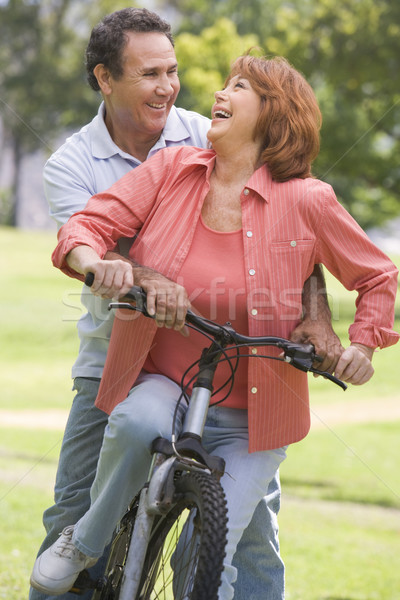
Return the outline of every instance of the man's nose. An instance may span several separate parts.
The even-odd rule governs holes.
[[[165,74],[158,79],[157,86],[157,93],[162,94],[170,94],[173,90],[174,89],[171,81],[167,74]]]

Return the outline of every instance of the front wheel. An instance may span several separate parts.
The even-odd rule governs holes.
[[[156,518],[153,526],[144,564],[137,600],[217,600],[221,579],[227,532],[227,513],[225,497],[220,483],[207,473],[186,472],[177,474],[175,483],[176,501],[171,507],[168,513]]]

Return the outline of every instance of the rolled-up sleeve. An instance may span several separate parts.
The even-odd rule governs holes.
[[[99,257],[103,258],[106,252],[114,249],[118,240],[123,237],[131,238],[135,236],[154,207],[169,169],[168,149],[160,152],[140,166],[129,172],[106,191],[95,195],[89,200],[85,209],[71,216],[67,223],[58,231],[58,243],[52,255],[52,264],[69,276],[83,279],[80,275],[70,269],[66,261],[67,254],[74,248],[83,245],[89,246],[95,250]]]
[[[360,343],[373,348],[382,348],[395,344],[399,339],[399,334],[393,330],[394,318],[394,308],[397,289],[398,270],[391,260],[378,248],[372,242],[358,224],[338,202],[332,189],[328,186],[325,200],[317,247],[317,262],[322,262],[335,277],[349,290],[357,291],[355,320],[349,329],[349,341]]]

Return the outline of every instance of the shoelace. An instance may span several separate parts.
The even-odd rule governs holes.
[[[74,545],[72,542],[72,530],[70,534],[69,533],[65,534],[64,532],[60,534],[60,536],[64,535],[65,536],[69,535],[70,537],[64,539],[60,539],[57,547],[54,553],[61,557],[67,558],[71,558],[79,557],[81,553]]]

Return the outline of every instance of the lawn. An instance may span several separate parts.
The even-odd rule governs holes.
[[[43,534],[40,515],[51,501],[53,483],[62,434],[63,416],[72,399],[70,369],[78,349],[76,322],[81,313],[79,304],[80,284],[65,277],[52,267],[49,259],[55,238],[54,233],[36,233],[0,228],[0,254],[2,281],[0,308],[2,387],[0,410],[21,411],[21,426],[13,429],[0,425],[0,599],[21,600],[27,597],[29,573]],[[282,553],[287,566],[287,600],[400,600],[400,571],[397,567],[400,529],[400,471],[397,464],[400,451],[399,421],[392,419],[387,422],[376,422],[372,416],[370,422],[356,425],[351,423],[313,430],[305,440],[291,447],[281,470],[283,498],[280,520]],[[378,413],[380,399],[400,398],[399,385],[400,344],[392,348],[378,352],[374,358],[375,376],[365,387],[351,388],[345,393],[326,381],[310,377],[312,404],[315,410],[322,406],[376,399]],[[352,314],[353,295],[345,291],[327,274],[327,281],[332,300],[334,327],[344,339]],[[39,412],[46,409],[60,410],[60,423],[52,430],[32,427],[22,415],[27,409]],[[398,299],[396,329],[400,326],[400,312]]]

